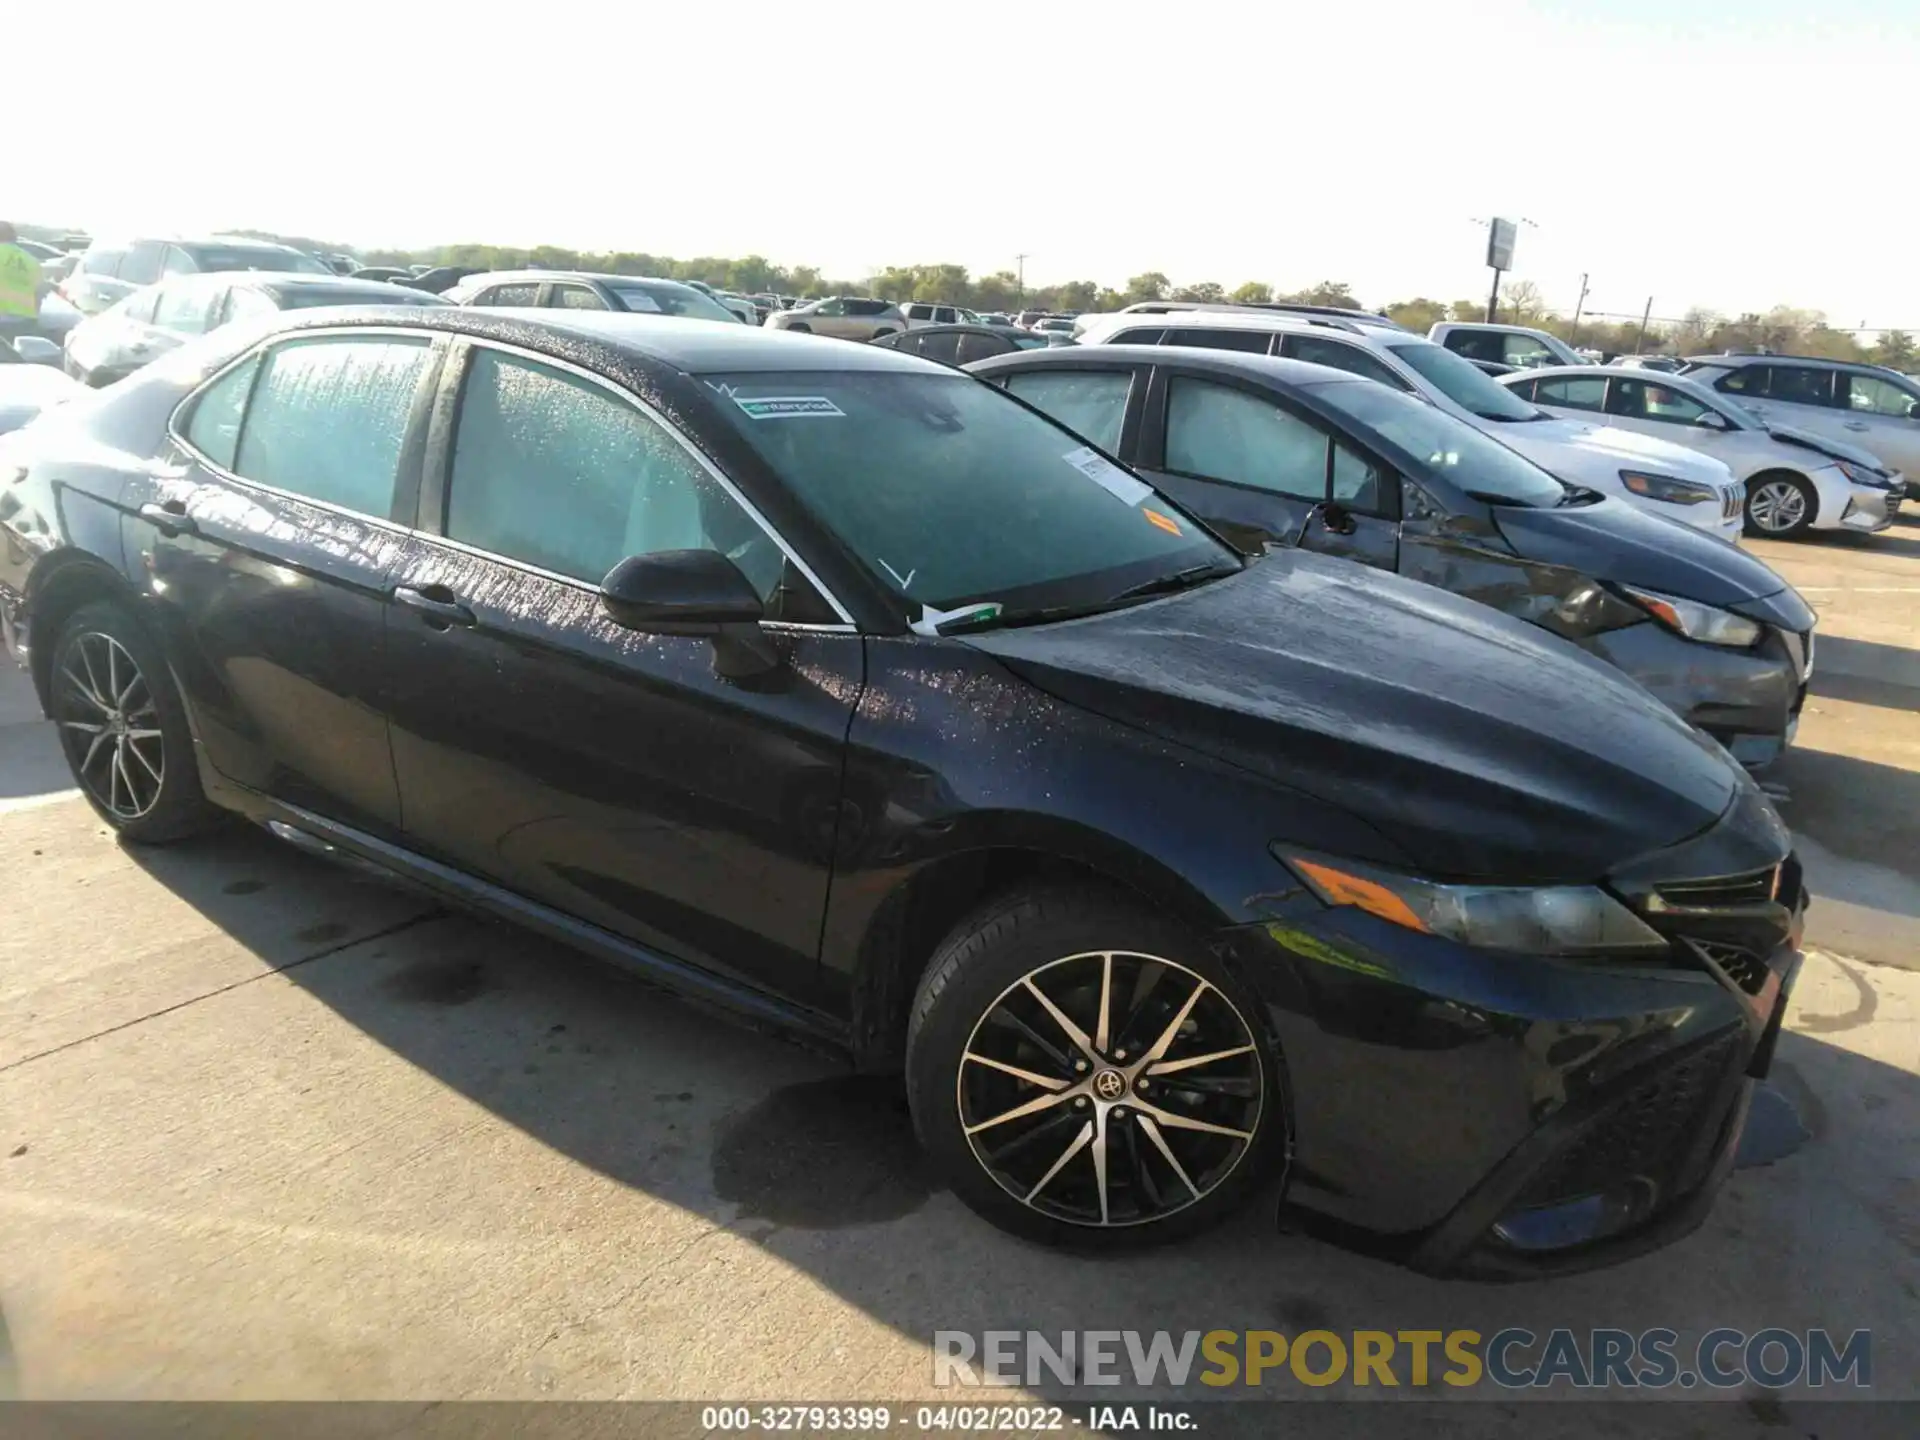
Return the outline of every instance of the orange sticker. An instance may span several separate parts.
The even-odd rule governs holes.
[[[1183,533],[1177,523],[1170,518],[1151,509],[1143,509],[1142,513],[1152,524],[1172,535],[1179,536]]]

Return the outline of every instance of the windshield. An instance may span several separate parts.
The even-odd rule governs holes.
[[[319,260],[300,252],[266,247],[219,246],[192,246],[189,251],[202,272],[241,271],[260,271],[326,274],[333,273]]]
[[[654,313],[734,323],[739,318],[722,304],[696,289],[675,285],[651,284],[623,281],[609,284],[627,311],[639,313]]]
[[[1506,389],[1467,360],[1439,345],[1424,341],[1392,343],[1385,347],[1454,403],[1482,418],[1500,421],[1526,421],[1543,418],[1541,412]]]
[[[1315,386],[1315,397],[1362,427],[1405,463],[1410,473],[1441,479],[1469,494],[1492,503],[1550,509],[1565,502],[1570,492],[1563,484],[1525,458],[1461,420],[1415,398],[1370,381],[1337,381]]]
[[[997,601],[1009,611],[1100,606],[1128,590],[1195,570],[1234,571],[1237,559],[1169,501],[1072,435],[986,383],[965,376],[885,371],[807,371],[703,376],[719,411],[809,510],[889,589],[931,612]]]

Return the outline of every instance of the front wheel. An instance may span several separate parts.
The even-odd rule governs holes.
[[[95,810],[119,835],[133,842],[163,843],[183,839],[208,827],[218,815],[201,792],[186,715],[160,649],[133,615],[117,602],[97,601],[77,609],[58,634],[50,674],[50,707],[72,775]]]
[[[1778,474],[1757,478],[1749,484],[1746,506],[1746,529],[1748,533],[1775,538],[1798,538],[1811,528],[1818,511],[1817,496],[1807,481],[1797,476]]]
[[[1287,1122],[1278,1064],[1252,998],[1226,968],[1185,930],[1114,895],[1053,889],[1006,896],[964,921],[940,948],[919,988],[908,1029],[908,1098],[922,1143],[963,1201],[997,1226],[1029,1239],[1084,1248],[1117,1249],[1181,1239],[1214,1223],[1250,1194]]]

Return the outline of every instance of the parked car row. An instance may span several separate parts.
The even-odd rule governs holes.
[[[422,305],[280,313],[221,326],[68,411],[0,440],[0,621],[54,721],[77,785],[128,842],[175,841],[234,811],[295,846],[403,878],[903,1076],[917,1134],[955,1194],[998,1225],[1032,1238],[1114,1249],[1192,1234],[1275,1177],[1290,1203],[1373,1234],[1380,1250],[1428,1271],[1513,1276],[1587,1267],[1654,1248],[1699,1224],[1729,1168],[1795,978],[1806,895],[1787,829],[1736,760],[1631,677],[1656,656],[1727,683],[1764,729],[1795,688],[1811,612],[1739,550],[1536,470],[1480,409],[1534,408],[1441,347],[1408,335],[1352,351],[1392,379],[1170,340],[1200,317],[1149,316],[1158,344],[1042,348],[981,362],[979,376],[877,346],[615,307]],[[1351,342],[1366,331],[1268,316],[1264,331],[1206,316],[1216,335]],[[1206,512],[1291,542],[1249,553],[1220,539]]]

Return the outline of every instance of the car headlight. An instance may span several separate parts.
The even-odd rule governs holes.
[[[1732,612],[1695,601],[1658,592],[1621,586],[1622,592],[1674,631],[1690,639],[1710,644],[1740,648],[1751,646],[1762,636],[1763,628],[1759,622]]]
[[[1842,460],[1834,460],[1834,464],[1850,482],[1864,487],[1878,489],[1890,489],[1894,482],[1890,475],[1855,463]]]
[[[1273,851],[1324,904],[1357,908],[1401,926],[1482,949],[1537,955],[1648,954],[1667,951],[1667,941],[1613,897],[1593,886],[1506,887],[1436,883],[1349,860],[1276,846]]]
[[[1629,492],[1653,500],[1682,505],[1690,505],[1718,501],[1720,492],[1710,485],[1646,472],[1622,470],[1619,477]]]

